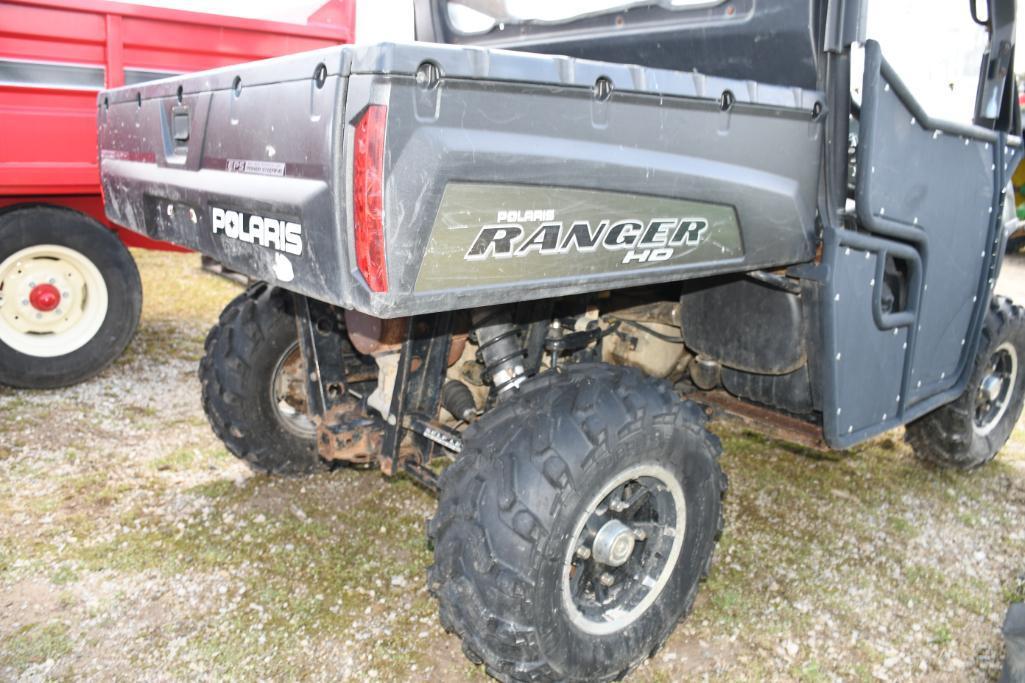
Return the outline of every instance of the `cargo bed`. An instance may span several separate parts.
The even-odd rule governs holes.
[[[424,44],[337,47],[102,92],[98,104],[101,175],[108,217],[147,235],[201,251],[237,271],[339,306],[388,317],[616,288],[807,261],[813,257],[823,95],[818,92],[688,73],[499,50]]]

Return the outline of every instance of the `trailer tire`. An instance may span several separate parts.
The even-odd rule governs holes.
[[[905,437],[917,456],[932,464],[966,470],[980,467],[993,459],[1009,438],[1021,414],[1025,395],[1025,320],[1025,310],[1004,297],[995,296],[990,304],[973,371],[965,391],[958,399],[907,425]]]
[[[29,389],[52,389],[76,384],[97,375],[122,354],[137,330],[141,311],[142,287],[137,267],[129,251],[112,231],[82,213],[61,207],[36,205],[14,208],[0,214],[0,384]]]
[[[206,338],[204,355],[199,368],[203,407],[213,430],[230,452],[244,461],[254,470],[270,474],[289,475],[309,474],[325,469],[328,464],[317,454],[313,424],[304,426],[297,415],[286,415],[275,395],[274,383],[282,367],[297,350],[298,337],[292,310],[292,294],[259,281],[228,304]]]
[[[718,465],[719,439],[705,429],[705,415],[697,405],[679,398],[666,382],[650,379],[635,369],[583,362],[527,381],[515,393],[465,431],[460,458],[441,475],[438,511],[427,527],[436,560],[428,573],[428,588],[438,600],[441,624],[461,637],[465,655],[502,681],[608,681],[620,678],[658,650],[679,621],[691,611],[701,578],[706,577],[722,526],[722,499],[727,482]],[[612,550],[623,542],[631,548],[625,561]],[[624,511],[623,500],[640,499]],[[578,548],[591,543],[586,559]],[[612,522],[630,526],[634,537]]]

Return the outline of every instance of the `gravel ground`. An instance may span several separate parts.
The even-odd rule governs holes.
[[[199,271],[197,256],[137,252],[146,291],[142,328],[126,356],[96,379],[75,388],[50,392],[0,391],[0,680],[141,679],[482,680],[484,674],[464,660],[457,640],[441,631],[422,579],[430,557],[422,532],[434,501],[412,483],[346,468],[305,479],[272,479],[253,475],[223,450],[203,419],[195,371],[205,333],[237,287]],[[664,650],[631,677],[632,681],[709,680],[993,680],[1004,654],[999,629],[1007,604],[1025,594],[1025,430],[1020,426],[995,464],[969,475],[922,467],[895,432],[846,453],[824,455],[764,437],[729,419],[714,424],[724,443],[723,465],[731,479],[726,528],[713,571],[691,618],[677,629]],[[1025,302],[1025,258],[1007,263],[999,288]]]

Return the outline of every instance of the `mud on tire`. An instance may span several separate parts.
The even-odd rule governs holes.
[[[439,601],[441,624],[461,637],[465,654],[495,677],[505,681],[614,680],[636,667],[662,645],[680,619],[688,615],[722,529],[722,496],[727,484],[718,464],[719,440],[704,428],[705,416],[697,406],[678,398],[667,383],[648,378],[635,369],[581,363],[531,380],[465,432],[463,454],[442,476],[438,511],[427,529],[435,551],[435,564],[429,569],[428,586]],[[645,498],[654,505],[678,485],[683,497],[684,524],[680,548],[655,572],[662,584],[646,607],[609,632],[601,605],[591,613],[586,589],[578,595],[569,588],[584,566],[577,543],[595,517],[588,512],[609,485],[636,472],[638,480],[612,492],[626,500],[653,471],[669,480]],[[666,537],[650,536],[633,546],[638,562],[657,562]],[[624,578],[614,601],[611,587],[604,597],[627,607],[631,592],[649,584]]]
[[[229,303],[208,335],[199,371],[204,409],[215,434],[223,441],[228,450],[256,470],[267,473],[292,475],[310,473],[326,468],[327,464],[317,455],[312,425],[308,431],[284,421],[281,407],[275,399],[272,385],[276,372],[287,355],[296,353],[297,333],[293,315],[291,293],[258,282]]]
[[[1025,316],[1025,310],[1004,297],[995,296],[990,304],[973,370],[964,394],[956,400],[906,426],[906,439],[918,457],[937,465],[962,469],[976,468],[992,460],[1008,439],[1021,414],[1025,395]],[[995,388],[998,403],[987,408],[984,393],[987,386]],[[1006,377],[1003,385],[992,378]]]

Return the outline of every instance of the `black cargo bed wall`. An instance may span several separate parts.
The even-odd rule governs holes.
[[[158,239],[167,239],[212,256],[233,269],[321,300],[385,318],[665,282],[805,262],[815,254],[815,201],[821,144],[823,93],[697,74],[470,47],[383,44],[332,48],[100,93],[99,121],[100,170],[110,219]],[[369,105],[386,105],[382,218],[388,291],[372,292],[355,266],[351,179],[346,177],[354,159],[354,130]],[[562,231],[585,219],[595,226],[633,218],[646,224],[669,217],[689,226],[670,249],[656,251],[604,238],[600,249],[567,259],[547,247],[523,249],[542,222],[533,208],[549,210]],[[516,218],[517,258],[469,252],[503,209],[527,210],[531,217]],[[296,254],[243,233],[239,226],[266,219],[293,224],[304,240]],[[167,120],[177,107],[191,124],[185,154],[166,155]],[[427,61],[443,75],[433,87],[418,85],[416,74]],[[595,94],[596,81],[612,84],[606,99]]]
[[[815,39],[825,3],[814,0],[735,0],[702,7],[669,9],[655,4],[628,8],[553,24],[503,24],[482,35],[464,35],[454,31],[447,19],[447,0],[415,0],[417,40],[510,49],[686,71],[692,70],[732,78],[812,89],[816,88],[819,52]]]

